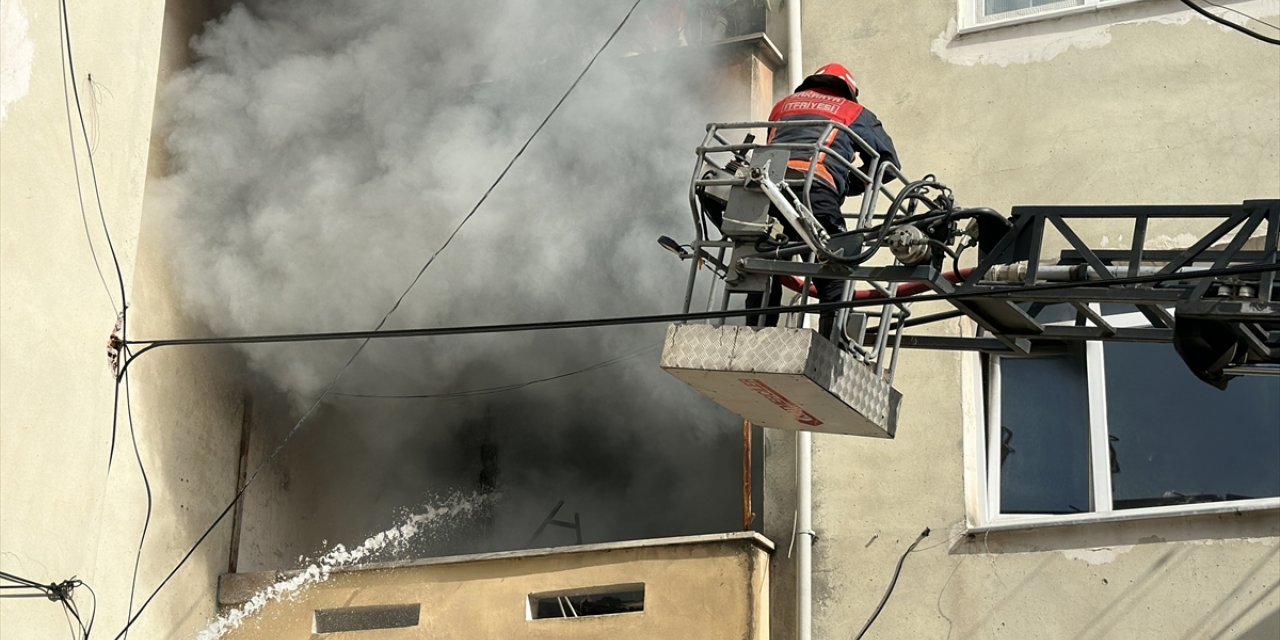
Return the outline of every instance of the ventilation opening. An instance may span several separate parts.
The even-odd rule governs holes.
[[[321,634],[358,631],[369,631],[413,627],[419,624],[420,604],[373,606],[320,610],[316,610],[314,614],[315,632]]]
[[[644,608],[645,587],[643,583],[585,588],[551,593],[531,594],[528,599],[529,619],[572,618],[642,612]]]

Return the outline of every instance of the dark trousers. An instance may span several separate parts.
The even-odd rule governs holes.
[[[814,216],[829,234],[844,232],[846,228],[840,209],[844,199],[825,183],[815,179],[810,189],[809,202]],[[817,290],[819,302],[839,302],[843,292],[844,280],[815,278],[812,283]],[[819,334],[830,337],[834,323],[836,312],[832,310],[819,313]],[[780,306],[782,297],[782,286],[775,278],[770,285],[767,307]],[[746,302],[747,308],[760,307],[763,296],[759,294],[748,294]],[[778,319],[777,314],[765,314],[763,318],[763,326],[776,326]],[[756,325],[760,320],[760,316],[747,316],[746,321],[748,325]],[[788,237],[797,241],[800,236],[792,229],[788,228]],[[771,214],[778,215],[775,209]]]

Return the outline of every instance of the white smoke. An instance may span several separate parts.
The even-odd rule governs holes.
[[[468,497],[456,496],[439,507],[427,506],[422,511],[408,515],[391,528],[369,537],[351,550],[339,544],[306,565],[289,578],[280,580],[254,594],[245,603],[218,616],[197,635],[197,640],[216,640],[239,627],[248,619],[256,615],[273,602],[296,598],[305,590],[328,580],[334,571],[367,562],[381,554],[403,549],[414,540],[450,518],[469,515],[482,506],[486,497],[473,495]]]
[[[198,61],[162,92],[171,174],[149,191],[149,206],[168,221],[187,309],[218,335],[371,329],[511,158],[631,6],[627,0],[481,0],[465,3],[260,0],[235,7],[192,42]],[[452,401],[333,398],[280,462],[297,488],[270,503],[294,501],[320,537],[378,525],[411,495],[476,483],[478,445],[492,446],[506,503],[496,509],[494,546],[519,545],[557,498],[582,512],[592,540],[715,530],[736,523],[738,432],[732,419],[658,370],[656,351],[616,366],[499,395]],[[387,327],[479,324],[678,311],[687,267],[656,247],[657,234],[689,235],[686,193],[693,148],[716,113],[704,98],[715,60],[691,49],[627,56],[650,48],[654,17],[641,11],[623,31],[471,221],[436,260]],[[661,326],[372,342],[347,373],[338,390],[362,393],[437,393],[495,386],[565,373],[660,342]],[[245,347],[253,368],[301,407],[325,386],[355,349],[356,342]]]

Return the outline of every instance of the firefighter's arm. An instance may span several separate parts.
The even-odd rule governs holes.
[[[888,161],[901,169],[901,164],[891,137],[885,130],[880,120],[868,109],[864,109],[857,119],[852,124],[851,129],[869,145],[879,156],[882,162]],[[847,195],[854,196],[861,194],[865,186],[858,181],[850,179]],[[861,169],[864,173],[870,170],[870,159],[864,157]]]

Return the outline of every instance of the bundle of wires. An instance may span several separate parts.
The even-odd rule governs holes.
[[[90,636],[96,614],[96,595],[88,584],[74,577],[56,583],[44,584],[6,572],[0,572],[0,598],[44,598],[61,604],[71,626],[72,637],[82,640],[87,640]],[[74,590],[83,586],[93,598],[93,608],[90,612],[88,623],[86,624],[73,597]]]

